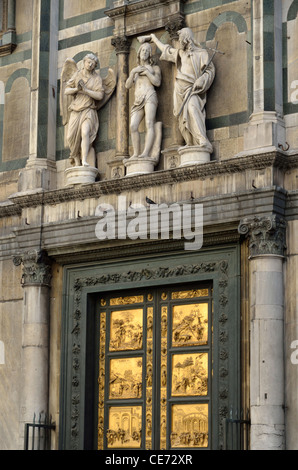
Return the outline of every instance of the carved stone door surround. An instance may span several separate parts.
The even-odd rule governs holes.
[[[239,258],[239,246],[228,246],[219,250],[207,251],[201,250],[190,255],[184,252],[175,255],[144,259],[134,259],[84,266],[70,266],[65,268],[64,283],[64,300],[62,320],[61,394],[60,449],[97,449],[98,429],[98,392],[96,382],[99,374],[98,353],[98,345],[95,331],[99,312],[97,300],[114,292],[121,292],[126,295],[137,289],[152,288],[174,288],[184,285],[203,282],[212,286],[213,311],[213,328],[212,351],[214,363],[212,385],[212,412],[209,449],[220,449],[223,444],[223,419],[228,416],[231,407],[239,409],[240,399],[240,356],[239,349],[240,345]]]

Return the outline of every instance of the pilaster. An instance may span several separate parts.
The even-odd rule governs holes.
[[[259,217],[243,219],[239,226],[238,232],[249,239],[250,281],[250,387],[251,422],[251,450],[283,450],[285,446],[285,423],[284,416],[285,390],[284,375],[285,371],[284,356],[284,317],[283,266],[285,246],[286,226],[285,220],[273,214],[267,217]]]
[[[253,30],[253,112],[250,118],[249,124],[244,134],[244,151],[258,151],[265,148],[266,149],[286,148],[285,142],[286,138],[285,127],[283,116],[282,49],[282,3],[278,0],[253,0],[252,20]]]
[[[49,299],[51,276],[51,264],[45,252],[34,250],[13,258],[14,265],[23,265],[23,272],[21,282],[24,290],[23,303],[23,322],[22,345],[22,391],[20,417],[20,442],[23,442],[24,428],[25,423],[31,423],[35,415],[38,417],[40,413],[47,413],[48,409],[49,340]]]
[[[55,0],[36,0],[33,5],[32,34],[32,57],[31,80],[30,109],[30,125],[29,156],[26,167],[20,172],[19,192],[38,189],[50,190],[56,188],[56,169],[55,156],[56,122],[57,90],[55,71],[57,67],[58,29],[58,22],[59,2]]]

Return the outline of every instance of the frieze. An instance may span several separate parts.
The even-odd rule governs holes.
[[[129,178],[123,177],[112,180],[107,180],[85,185],[27,194],[18,193],[10,197],[8,203],[0,206],[0,216],[5,217],[11,214],[19,214],[21,209],[29,207],[36,207],[44,204],[55,205],[61,203],[92,198],[97,198],[103,195],[116,194],[120,194],[126,191],[139,191],[149,187],[154,187],[200,179],[201,180],[227,174],[241,173],[247,170],[262,170],[271,167],[278,168],[285,172],[298,167],[298,155],[290,156],[286,156],[278,152],[271,152],[266,154],[235,157],[231,160],[221,161],[213,161],[200,165],[157,171],[151,174],[131,176]]]

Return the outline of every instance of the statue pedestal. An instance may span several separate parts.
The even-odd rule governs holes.
[[[209,149],[211,148],[196,146],[184,146],[186,147],[181,147],[177,150],[180,156],[180,167],[183,166],[198,164],[201,164],[210,162],[210,155],[213,151]]]
[[[98,174],[98,169],[93,167],[81,166],[75,166],[69,168],[65,170],[66,180],[66,186],[69,186],[77,184],[89,184],[94,183],[96,178]]]
[[[155,165],[156,167],[157,162],[155,159],[148,157],[150,158],[140,157],[132,157],[124,161],[124,165],[126,168],[126,176],[130,176],[137,175],[152,173],[154,170]]]

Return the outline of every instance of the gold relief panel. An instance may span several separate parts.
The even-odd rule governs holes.
[[[131,310],[115,311],[111,312],[110,333],[110,351],[135,350],[143,349],[143,309],[129,309]]]
[[[192,354],[179,354],[172,356],[172,396],[206,396],[208,392],[208,353],[194,353]]]
[[[204,297],[208,297],[209,293],[208,288],[206,289],[197,289],[193,290],[183,291],[172,292],[171,296],[172,300],[183,299],[195,298]]]
[[[134,304],[139,303],[143,303],[144,299],[145,298],[141,295],[139,296],[129,296],[125,297],[111,298],[110,300],[110,304],[111,306],[124,305]]]
[[[108,449],[117,448],[129,449],[134,448],[141,448],[142,422],[142,406],[117,406],[109,408],[109,426],[106,434],[107,440],[107,445]]]
[[[208,447],[208,404],[177,404],[172,405],[171,441],[171,448],[203,448]]]
[[[199,304],[189,304],[173,306],[172,331],[172,344],[174,347],[189,346],[195,346],[207,344],[208,340],[208,303],[201,303]]]
[[[111,359],[110,365],[109,399],[117,399],[142,398],[142,357],[133,357],[131,358],[123,358]]]

